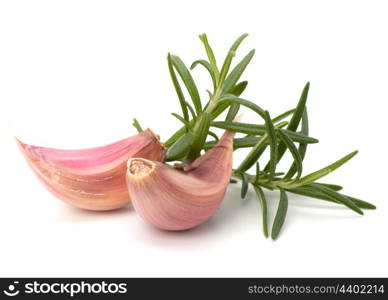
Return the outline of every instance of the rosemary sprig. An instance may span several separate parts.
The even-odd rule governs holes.
[[[230,71],[233,59],[237,50],[247,34],[241,35],[232,45],[220,69],[206,34],[199,35],[204,46],[207,58],[195,60],[189,70],[181,59],[177,56],[168,54],[168,67],[172,81],[178,97],[183,116],[171,114],[184,124],[164,143],[168,147],[167,161],[179,161],[183,163],[189,162],[200,156],[202,149],[206,151],[214,147],[218,140],[218,136],[210,129],[214,127],[246,134],[246,136],[234,138],[234,150],[237,151],[242,148],[251,148],[249,153],[238,167],[232,171],[231,183],[237,183],[236,179],[241,181],[241,198],[246,198],[250,186],[253,187],[259,200],[262,212],[263,234],[268,238],[268,210],[267,201],[263,189],[280,190],[280,198],[276,215],[272,226],[271,235],[272,239],[277,239],[286,220],[288,204],[287,192],[343,205],[359,214],[363,214],[363,209],[376,209],[374,205],[359,199],[340,193],[342,186],[316,182],[344,164],[356,155],[357,151],[352,152],[333,163],[321,169],[307,175],[303,176],[303,163],[307,150],[308,145],[318,143],[317,139],[309,136],[308,114],[306,105],[310,86],[308,81],[304,87],[296,107],[285,112],[271,119],[269,112],[250,100],[240,97],[247,87],[248,81],[238,82],[256,52],[252,50]],[[200,64],[209,72],[213,87],[212,91],[208,91],[209,97],[207,103],[203,105],[193,78],[190,71]],[[232,122],[242,106],[256,113],[261,121],[255,124],[248,123]],[[291,152],[293,160],[287,172],[277,172],[277,165],[287,151]],[[265,151],[270,151],[270,158],[264,168],[260,171],[259,161]],[[178,80],[178,75],[183,83],[191,100],[187,102]],[[227,110],[224,122],[216,119]],[[254,174],[250,174],[249,169],[256,164],[256,170]],[[138,130],[142,129],[135,118],[134,125]],[[211,140],[207,141],[209,136]]]

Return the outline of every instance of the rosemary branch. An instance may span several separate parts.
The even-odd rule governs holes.
[[[309,144],[317,143],[318,140],[309,136],[308,115],[306,105],[310,83],[306,83],[296,107],[281,114],[272,119],[269,112],[264,110],[252,101],[240,98],[247,86],[247,81],[239,82],[240,78],[253,57],[255,50],[251,50],[230,72],[233,59],[238,48],[248,34],[243,34],[232,45],[221,67],[218,67],[214,53],[205,34],[199,36],[204,46],[208,60],[200,59],[193,62],[190,69],[194,69],[197,65],[201,65],[208,71],[213,83],[213,92],[208,91],[209,99],[203,107],[195,83],[188,68],[178,56],[168,54],[168,66],[171,78],[178,97],[183,116],[173,113],[175,117],[183,123],[183,127],[176,131],[164,144],[168,147],[167,161],[191,162],[200,155],[202,149],[206,151],[214,147],[218,139],[217,135],[211,131],[212,127],[235,131],[247,135],[234,140],[234,151],[243,148],[252,148],[237,169],[233,169],[231,183],[241,180],[241,197],[245,198],[250,185],[254,188],[261,205],[264,236],[268,236],[267,200],[262,188],[280,191],[280,198],[276,216],[273,222],[271,236],[273,240],[278,237],[287,215],[288,201],[287,193],[292,193],[343,205],[359,214],[363,214],[362,209],[376,209],[374,205],[359,199],[340,193],[342,186],[317,182],[320,179],[341,166],[356,155],[357,151],[351,153],[321,169],[302,177],[303,167],[303,162]],[[253,111],[263,120],[263,124],[255,124],[232,122],[242,105]],[[288,172],[278,172],[275,168],[287,150],[291,153],[293,160]],[[259,166],[259,160],[263,153],[269,149],[270,158],[262,171]],[[185,98],[178,80],[178,75],[186,88],[193,106]],[[224,121],[215,121],[225,110],[229,110]],[[254,175],[247,172],[255,164],[257,169]],[[140,131],[140,125],[135,118],[134,125]]]

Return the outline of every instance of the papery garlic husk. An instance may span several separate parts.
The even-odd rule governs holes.
[[[131,157],[142,157],[157,161],[164,161],[166,149],[154,133],[148,129],[141,133],[108,145],[94,148],[77,150],[62,150],[28,145],[18,140],[19,147],[31,168],[40,180],[52,194],[71,205],[88,210],[103,211],[117,209],[130,204],[130,198],[128,194],[125,177],[127,160]]]
[[[134,209],[144,220],[161,229],[175,231],[188,229],[200,225],[212,216],[219,207],[224,197],[230,179],[232,168],[233,142],[234,132],[226,131],[216,146],[197,159],[181,171],[172,168],[164,164],[157,162],[140,158],[132,158],[128,160],[127,181],[128,189]]]

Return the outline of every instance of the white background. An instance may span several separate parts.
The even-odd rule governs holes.
[[[388,8],[384,1],[164,1],[0,1],[0,276],[388,276],[387,209],[386,170],[386,121],[388,97],[388,44],[387,40]],[[361,153],[345,166],[329,176],[325,181],[344,184],[345,192],[376,204],[379,210],[367,212],[361,217],[346,209],[321,201],[290,195],[289,214],[279,240],[275,242],[263,237],[258,202],[252,190],[246,200],[240,200],[238,187],[230,187],[222,207],[210,221],[193,230],[179,233],[163,232],[150,227],[139,218],[131,208],[105,213],[86,212],[67,206],[47,192],[29,170],[13,141],[13,134],[31,144],[72,149],[103,145],[134,134],[130,121],[135,117],[166,139],[180,124],[168,114],[179,111],[179,105],[168,74],[166,56],[168,51],[179,55],[187,64],[206,55],[197,36],[203,32],[207,33],[220,62],[235,38],[246,31],[251,34],[238,51],[238,60],[253,47],[257,52],[244,77],[250,82],[244,96],[276,114],[295,106],[306,80],[312,82],[308,101],[311,135],[321,140],[307,151],[305,173],[321,167],[358,148]],[[206,89],[211,87],[207,74],[200,68],[193,73],[204,99]],[[268,193],[272,221],[278,197],[276,193]],[[248,112],[244,121],[255,121]],[[236,162],[242,158],[242,154],[236,153]]]

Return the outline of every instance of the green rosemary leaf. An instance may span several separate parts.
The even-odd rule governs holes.
[[[222,86],[226,77],[227,73],[229,70],[232,60],[235,55],[235,51],[229,51],[228,55],[227,56],[221,69],[220,74],[219,85],[221,85]]]
[[[298,103],[295,109],[295,111],[288,125],[287,130],[295,132],[297,129],[302,118],[303,112],[304,112],[308,94],[310,84],[308,81],[303,90]],[[280,144],[278,150],[278,154],[277,158],[279,162],[283,156],[286,150],[286,146],[284,144]],[[269,166],[269,164],[268,163],[264,170],[268,170]]]
[[[339,191],[343,189],[343,187],[339,185],[334,184],[322,183],[317,183],[316,181],[316,183],[327,187],[333,189],[331,190]]]
[[[210,75],[212,79],[214,91],[215,91],[217,86],[216,81],[215,75],[211,65],[208,61],[204,60],[197,60],[193,62],[190,68],[192,70],[199,64],[206,68]]]
[[[355,203],[358,207],[364,209],[375,210],[377,208],[374,204],[364,201],[360,199],[345,195],[343,196],[345,196]]]
[[[266,238],[268,237],[268,223],[267,218],[268,220],[267,214],[268,216],[267,209],[267,201],[265,197],[265,195],[261,188],[257,185],[254,185],[254,188],[260,202],[260,203],[262,210],[262,219],[263,233]]]
[[[248,175],[246,173],[242,173],[242,182],[241,193],[241,197],[243,200],[246,196],[248,190],[249,180]]]
[[[214,138],[217,143],[219,140],[218,136],[214,133],[214,132],[210,131],[207,133]]]
[[[322,192],[315,189],[313,189],[308,185],[304,185],[306,186],[289,189],[286,189],[287,191],[295,194],[309,197],[327,201],[337,203],[337,204],[340,203],[330,196],[323,193]]]
[[[136,118],[134,118],[133,121],[133,125],[136,129],[138,132],[139,133],[143,131],[143,130],[140,124]]]
[[[276,240],[278,237],[286,218],[288,207],[288,198],[286,192],[282,189],[280,189],[280,198],[276,215],[273,223],[271,236],[273,240]]]
[[[220,72],[219,80],[218,84],[222,86],[230,68],[231,63],[237,49],[241,43],[248,35],[249,34],[243,34],[234,42],[229,51],[225,59]]]
[[[230,107],[226,117],[225,120],[227,122],[232,122],[235,118],[240,108],[240,105],[238,104],[233,103]]]
[[[296,107],[288,126],[287,125],[287,130],[292,131],[296,131],[302,119],[305,109],[310,84],[311,83],[307,82],[304,88],[300,97],[300,99]],[[278,157],[279,161],[284,154],[285,150],[284,146],[280,146],[279,153],[279,159]]]
[[[233,130],[234,131],[251,135],[265,135],[265,125],[260,125],[248,123],[232,122],[227,122],[217,121],[211,123],[211,126],[218,128],[225,129]],[[291,131],[284,129],[279,129],[282,131],[290,138],[295,142],[302,143],[300,142],[311,144],[317,143],[318,141],[317,139],[312,137],[306,136],[300,133]],[[282,122],[275,125],[278,129],[288,124],[286,122]]]
[[[308,119],[307,107],[306,106],[302,116],[302,134],[308,136],[309,132]],[[299,148],[298,146],[298,151],[300,155],[302,161],[303,161],[306,153],[308,144],[306,143],[300,143]],[[285,179],[289,179],[293,177],[293,176],[297,171],[297,167],[295,162],[294,162],[287,173],[285,177]]]
[[[236,139],[235,137],[233,146],[235,150],[236,149],[243,148],[252,147],[256,144],[257,144],[261,137],[251,136],[247,136],[249,137],[237,138]]]
[[[249,64],[255,53],[255,50],[251,50],[241,61],[242,62],[238,63],[226,78],[224,82],[223,91],[222,93],[231,93],[233,87],[237,82],[240,78],[242,74],[245,70],[248,64]]]
[[[232,122],[216,121],[211,123],[212,128],[213,127],[230,130],[251,135],[256,135],[263,136],[266,132],[265,125],[260,125],[248,123]],[[317,143],[318,141],[317,139],[303,135],[303,134],[285,130],[286,129],[279,129],[282,131],[295,142],[313,143]],[[282,122],[275,125],[278,129],[288,124],[286,122]],[[253,136],[251,139],[247,139],[247,141],[250,140],[253,144],[250,145],[252,146],[255,144]],[[245,146],[248,147],[249,145]]]
[[[177,141],[170,147],[168,149],[166,156],[166,161],[172,161],[176,160],[181,159],[187,156],[190,151],[196,137],[195,135],[189,132],[177,139]]]
[[[186,101],[183,94],[182,90],[178,81],[174,70],[170,53],[168,53],[168,64],[169,72],[179,100],[184,118],[187,121],[189,121],[188,109],[187,108]],[[188,128],[186,128],[186,131],[188,131]]]
[[[361,209],[351,200],[347,197],[329,188],[313,183],[311,183],[310,186],[327,195],[351,209],[361,215],[363,215],[363,213]]]
[[[300,97],[300,99],[297,105],[294,113],[287,128],[287,129],[292,131],[296,131],[302,118],[305,108],[309,90],[310,84],[311,83],[307,82],[304,88]]]
[[[297,194],[314,198],[331,202],[343,204],[339,202],[334,198],[326,194],[325,194],[318,190],[308,184],[302,187],[295,188],[291,189],[287,189],[287,191]],[[376,209],[376,206],[368,202],[352,197],[347,195],[341,194],[341,195],[346,197],[348,198],[356,204],[359,208],[364,209]],[[327,187],[328,186],[324,184],[320,184],[321,186],[325,186]],[[334,189],[331,190],[335,191]]]
[[[212,122],[211,125],[213,127],[229,130],[231,130],[237,132],[249,134],[254,135],[264,135],[265,133],[265,126],[263,125],[259,125],[247,123],[231,122],[226,122],[218,121],[216,122]]]
[[[171,58],[171,62],[178,72],[190,95],[196,111],[197,115],[199,115],[202,111],[202,107],[200,97],[197,88],[193,79],[189,71],[186,66],[183,62],[178,56],[172,55]]]
[[[265,134],[257,143],[252,149],[246,157],[241,163],[237,169],[237,171],[242,172],[243,172],[247,171],[250,167],[254,165],[265,151],[268,144],[268,135]]]
[[[279,115],[272,119],[272,122],[275,123],[276,123],[286,118],[290,115],[294,113],[295,111],[295,109],[291,109]]]
[[[183,118],[179,115],[175,113],[171,113],[171,115],[178,119],[180,121],[188,128],[190,127],[190,123]]]
[[[195,118],[196,120],[196,114],[193,108],[190,104],[190,103],[186,101],[186,104],[194,120]]]
[[[231,89],[229,93],[238,97],[244,92],[248,84],[248,81],[243,81],[237,84]]]
[[[187,129],[185,128],[187,127],[182,127],[172,135],[168,140],[164,142],[164,145],[168,148],[173,144],[182,136],[183,136]]]
[[[342,194],[340,195],[344,196],[348,198],[356,204],[359,208],[366,209],[376,209],[376,206],[370,203],[357,198],[352,197],[352,196]],[[316,183],[315,181],[314,185],[319,185],[324,187],[329,188],[334,191],[338,191],[337,192],[342,189],[342,187],[337,185],[321,183]],[[299,188],[311,188],[311,184],[310,184],[302,187]]]
[[[213,119],[215,119],[229,107],[230,103],[221,103],[223,104],[218,104],[215,109],[211,112],[212,118]]]
[[[248,100],[242,99],[230,94],[227,94],[220,98],[218,102],[220,106],[220,104],[229,104],[236,103],[244,106],[252,110],[258,114],[264,119],[264,110],[260,107],[254,103]]]
[[[230,51],[236,51],[242,42],[248,35],[248,33],[243,33],[245,34],[240,35],[233,44],[230,49]]]
[[[288,129],[279,129],[288,135],[294,142],[305,143],[311,144],[318,143],[319,141],[318,139],[304,135],[304,134],[287,130]]]
[[[234,179],[230,179],[229,182],[230,183],[234,184],[238,182],[238,181]]]
[[[286,173],[282,172],[277,172],[275,173],[275,177],[278,176],[276,177],[284,175]]]
[[[295,165],[297,172],[297,178],[300,178],[302,174],[302,158],[298,150],[290,138],[283,131],[277,130],[279,138],[283,141],[283,142],[289,150],[292,155],[294,159],[293,165]]]
[[[194,134],[196,137],[193,144],[191,148],[192,148],[190,153],[189,156],[192,159],[197,158],[200,154],[200,152],[204,145],[208,134],[210,125],[210,120],[211,122],[210,116],[207,112],[203,112],[199,118],[200,118],[198,122],[195,124],[197,125],[194,129]]]
[[[277,143],[276,134],[274,126],[272,122],[268,111],[265,111],[265,125],[267,133],[269,143],[270,147],[270,160],[269,165],[270,163],[270,169],[269,167],[270,173],[269,180],[273,179],[276,168],[277,160],[277,149],[278,145]]]
[[[355,156],[358,152],[359,151],[354,151],[333,163],[319,170],[309,174],[305,176],[304,177],[292,182],[290,186],[291,188],[305,185],[306,184],[311,183],[327,175],[331,172],[338,168]]]
[[[216,85],[218,85],[219,73],[219,72],[214,54],[212,49],[210,45],[209,44],[206,34],[201,34],[199,37],[202,42],[203,42],[207,55],[215,77]]]
[[[234,138],[233,142],[233,146],[234,150],[238,149],[243,148],[253,147],[261,138],[262,137],[251,136],[247,136],[249,137],[238,138]],[[214,147],[216,143],[216,141],[210,141],[205,143],[204,148],[206,150],[210,149]]]

